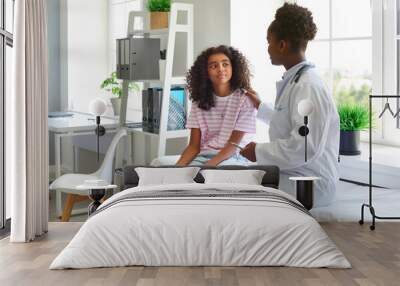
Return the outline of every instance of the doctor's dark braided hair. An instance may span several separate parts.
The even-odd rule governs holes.
[[[317,28],[313,20],[312,13],[306,8],[293,4],[286,3],[276,11],[275,18],[269,27],[269,31],[273,33],[278,40],[286,40],[290,42],[290,50],[295,53],[300,51],[302,49],[306,49],[308,41],[313,40],[317,32]]]
[[[248,62],[244,55],[234,48],[222,45],[219,46],[208,48],[199,55],[191,68],[188,72],[186,78],[187,86],[192,102],[197,104],[202,110],[209,110],[216,105],[213,95],[213,87],[208,75],[208,59],[211,55],[218,54],[224,54],[230,59],[232,68],[232,76],[230,82],[231,90],[234,91],[239,88],[242,88],[247,90],[251,90],[250,81],[250,72],[248,66]]]

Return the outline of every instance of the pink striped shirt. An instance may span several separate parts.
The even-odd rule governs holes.
[[[246,132],[239,145],[244,146],[252,140],[256,131],[256,110],[250,99],[239,89],[228,96],[222,97],[214,95],[215,99],[215,106],[208,111],[200,109],[196,103],[193,102],[186,126],[186,128],[199,128],[201,131],[201,151],[214,150],[221,150],[227,143],[231,135],[234,130]]]

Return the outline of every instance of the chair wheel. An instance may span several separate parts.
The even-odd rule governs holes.
[[[373,225],[371,225],[370,228],[370,230],[375,230],[375,226]]]
[[[364,224],[363,220],[359,220],[359,224],[362,225]]]

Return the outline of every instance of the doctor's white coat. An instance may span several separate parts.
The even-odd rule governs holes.
[[[338,168],[339,138],[340,134],[339,127],[339,118],[334,100],[320,77],[316,73],[313,67],[303,72],[297,83],[289,80],[276,100],[274,109],[263,102],[259,107],[257,117],[269,125],[269,131],[270,143],[257,143],[256,148],[256,158],[258,164],[269,164],[279,166],[282,171],[280,189],[293,194],[295,184],[288,181],[289,176],[317,176],[322,178],[314,182],[314,206],[328,205],[334,198],[337,183],[339,179]],[[308,161],[304,161],[305,145],[304,139],[297,130],[304,124],[304,119],[297,111],[298,102],[303,99],[308,99],[312,101],[314,107],[313,112],[309,115],[308,126],[310,131],[307,137],[308,150]],[[277,86],[279,92],[280,85],[278,81]],[[293,70],[291,76],[295,76]],[[300,68],[296,66],[297,71]]]

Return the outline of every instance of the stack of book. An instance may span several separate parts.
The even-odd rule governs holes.
[[[143,114],[142,119],[142,125],[143,131],[154,133],[159,133],[161,109],[162,105],[163,91],[161,88],[151,88],[142,91],[142,110]],[[178,130],[185,129],[186,118],[185,97],[185,92],[184,88],[179,87],[175,87],[171,89],[168,116],[168,130]]]

